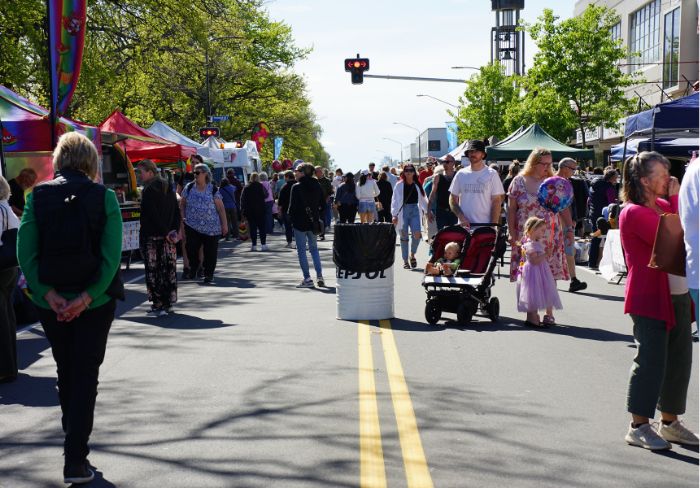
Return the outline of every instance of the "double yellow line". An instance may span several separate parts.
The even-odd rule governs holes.
[[[433,484],[425,457],[408,388],[405,379],[390,321],[383,319],[380,323],[382,346],[385,359],[393,406],[396,419],[408,488],[432,488]],[[360,488],[383,488],[387,486],[377,402],[370,327],[368,321],[360,321],[358,329],[360,440]]]

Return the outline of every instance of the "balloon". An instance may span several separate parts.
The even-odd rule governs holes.
[[[559,213],[570,205],[573,197],[573,188],[570,182],[564,177],[554,176],[546,179],[540,186],[538,193],[538,203],[553,213]]]
[[[289,159],[285,159],[283,162],[284,168],[288,170],[291,169],[292,169],[293,165],[292,161]]]
[[[279,160],[274,160],[272,163],[272,168],[275,172],[279,172],[281,171],[283,167]]]

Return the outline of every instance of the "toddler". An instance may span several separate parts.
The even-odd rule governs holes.
[[[552,308],[561,309],[562,307],[554,279],[549,265],[547,261],[548,253],[545,246],[544,239],[547,226],[545,220],[535,217],[530,217],[526,222],[524,228],[524,237],[522,246],[523,258],[518,279],[516,285],[518,311],[527,313],[527,325],[535,327],[547,327],[555,323],[552,313]],[[540,322],[538,313],[540,309],[545,309],[546,313],[542,322]]]
[[[443,257],[433,262],[429,262],[426,264],[425,273],[431,275],[438,275],[442,274],[446,276],[452,276],[459,268],[461,261],[459,258],[460,250],[460,244],[456,242],[450,242],[445,247]]]

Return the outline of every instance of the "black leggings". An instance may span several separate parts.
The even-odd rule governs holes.
[[[267,225],[266,216],[262,216],[259,220],[257,217],[252,217],[248,216],[249,229],[251,241],[252,245],[257,245],[257,234],[259,231],[260,237],[260,242],[262,245],[266,244],[267,229]]]
[[[196,274],[200,266],[199,255],[199,249],[203,246],[203,261],[202,265],[205,277],[209,278],[213,277],[217,261],[218,243],[220,236],[216,235],[212,236],[200,233],[189,226],[185,225],[186,237],[186,249],[188,256],[190,269],[193,276]]]

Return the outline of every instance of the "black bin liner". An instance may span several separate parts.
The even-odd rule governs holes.
[[[373,223],[371,224],[338,224],[334,226],[333,260],[338,268],[355,273],[366,273],[385,270],[393,266],[396,240],[396,231],[394,225],[390,223]]]

